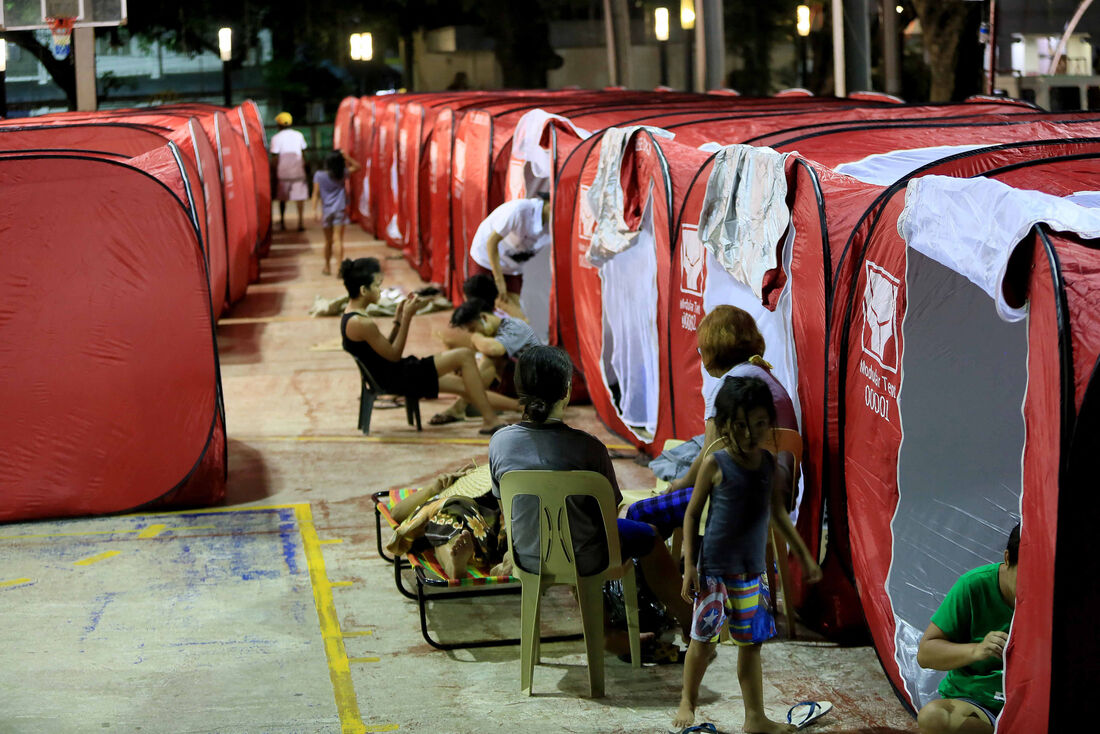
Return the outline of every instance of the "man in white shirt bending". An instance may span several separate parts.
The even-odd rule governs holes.
[[[550,207],[549,196],[542,192],[538,197],[507,202],[496,208],[478,227],[471,246],[470,256],[474,263],[469,274],[486,273],[493,277],[501,296],[518,304],[518,297],[521,290],[524,264],[542,249],[551,243],[552,239],[549,227]]]

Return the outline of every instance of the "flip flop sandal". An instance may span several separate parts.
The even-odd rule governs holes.
[[[692,734],[698,732],[698,733],[717,734],[717,729],[714,724],[707,722],[704,723],[690,726],[681,730],[677,733],[671,733],[674,734]]]
[[[489,428],[484,428],[479,430],[477,434],[482,435],[491,436],[501,429],[505,427],[510,424],[502,424]]]
[[[432,416],[428,423],[431,425],[444,425],[456,422],[464,421],[464,419],[449,413],[442,412]]]
[[[795,726],[800,730],[808,726],[828,713],[833,708],[833,704],[828,701],[803,701],[791,707],[788,712],[787,717],[787,722]]]

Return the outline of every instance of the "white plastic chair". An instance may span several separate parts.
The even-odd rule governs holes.
[[[509,471],[501,477],[500,486],[509,544],[514,549],[512,514],[513,502],[518,496],[536,497],[539,503],[540,562],[538,574],[526,571],[516,563],[514,573],[522,582],[521,656],[521,690],[531,696],[534,665],[539,661],[540,603],[543,591],[551,585],[567,584],[575,587],[580,609],[587,655],[591,697],[604,696],[604,673],[603,582],[621,578],[626,612],[632,667],[639,668],[641,660],[636,580],[632,558],[623,562],[620,556],[614,493],[606,477],[591,471],[529,471]],[[570,529],[567,497],[593,497],[599,505],[608,544],[608,561],[606,567],[586,576],[579,576],[575,565],[573,537]]]

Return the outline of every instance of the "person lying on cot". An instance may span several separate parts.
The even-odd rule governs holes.
[[[493,314],[501,318],[509,317],[525,322],[524,315],[517,305],[501,297],[495,283],[490,275],[482,273],[470,276],[463,284],[464,302],[475,300],[494,304]],[[473,342],[473,333],[463,327],[452,325],[443,330],[434,332],[447,349],[466,348],[477,350]],[[464,421],[472,412],[464,399],[458,397],[454,403],[445,410],[434,415],[429,421],[432,426]],[[485,362],[481,365],[484,385],[490,386],[495,375],[487,370],[488,366]]]
[[[558,347],[531,346],[522,353],[516,365],[515,382],[523,410],[523,420],[497,432],[489,442],[489,461],[493,495],[500,497],[499,482],[504,473],[514,470],[585,470],[598,472],[608,478],[618,504],[622,498],[607,449],[596,437],[567,425],[562,418],[569,402],[574,367],[567,353]],[[624,519],[618,519],[621,559],[636,558],[652,591],[686,632],[690,622],[691,608],[680,596],[679,573],[665,545],[657,541],[656,531],[651,525]],[[577,503],[570,502],[569,523],[576,541],[574,551],[578,574],[592,573],[606,562],[606,542],[603,538],[603,519],[597,503],[590,498],[581,498]],[[512,511],[513,562],[522,569],[537,572],[539,567],[539,525],[538,504],[518,497]]]
[[[662,538],[668,538],[672,532],[683,525],[684,514],[692,495],[692,490],[704,459],[719,437],[715,419],[715,399],[723,384],[733,377],[754,377],[762,380],[767,386],[773,398],[776,416],[775,427],[798,430],[793,402],[783,386],[771,373],[771,365],[764,361],[765,341],[752,316],[743,310],[729,305],[720,305],[708,312],[699,324],[697,338],[703,368],[719,381],[709,388],[704,384],[704,450],[698,454],[687,473],[671,482],[665,494],[636,502],[630,506],[626,516],[630,519],[654,524]],[[785,491],[790,488],[793,469],[793,456],[785,452],[780,455],[777,470],[777,484]],[[784,497],[786,507],[790,507],[791,497]]]
[[[465,577],[471,565],[486,571],[491,575],[509,575],[501,565],[507,545],[500,517],[500,504],[492,495],[488,465],[481,465],[441,475],[398,502],[390,510],[391,517],[399,524],[385,547],[387,551],[395,555],[432,549],[440,566],[448,577],[458,579]]]
[[[981,566],[966,573],[956,582],[932,617],[918,646],[917,661],[921,667],[948,672],[939,685],[940,698],[929,702],[920,709],[917,722],[922,734],[993,734],[997,717],[1005,704],[1003,675],[1004,655],[1015,606],[1021,525],[1017,524],[1010,532],[1002,562]]]
[[[517,306],[522,287],[524,265],[545,247],[551,244],[549,221],[551,208],[548,194],[542,193],[535,197],[510,201],[500,205],[481,222],[471,243],[470,256],[474,263],[471,267],[471,272],[491,275],[500,293]]]
[[[343,261],[339,271],[349,295],[349,302],[341,320],[342,348],[356,358],[388,393],[434,400],[441,391],[459,395],[470,401],[482,415],[482,427],[479,433],[489,435],[506,424],[498,417],[497,410],[518,410],[517,400],[485,390],[472,349],[454,349],[424,358],[403,355],[412,318],[423,302],[413,295],[398,305],[392,330],[388,336],[383,335],[373,319],[366,314],[366,307],[379,300],[383,276],[379,260],[369,257]]]

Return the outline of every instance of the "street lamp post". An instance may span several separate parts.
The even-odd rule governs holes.
[[[804,88],[806,85],[807,69],[807,37],[810,33],[811,27],[810,8],[806,5],[798,5],[796,11],[796,30],[799,37],[799,86]]]
[[[683,31],[685,55],[685,90],[691,92],[694,88],[694,55],[693,51],[695,18],[694,0],[681,0],[680,9],[680,26]]]
[[[6,42],[4,39],[0,39],[0,117],[7,117],[6,98],[6,61],[7,57]]]
[[[669,12],[667,8],[663,7],[659,7],[655,9],[655,35],[659,45],[660,73],[660,84],[664,86],[668,86],[668,69],[667,46],[669,35]]]
[[[219,28],[218,35],[219,55],[222,62],[223,88],[224,104],[227,107],[232,106],[232,93],[229,63],[232,58],[232,29],[227,27]]]
[[[370,61],[373,57],[373,44],[372,33],[354,33],[349,36],[349,53],[351,60],[357,62]],[[359,95],[363,95],[362,86],[362,71],[360,67],[356,66],[357,91]]]

